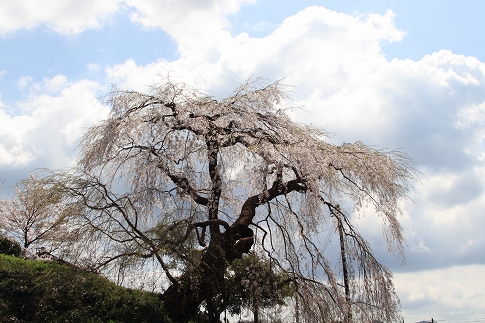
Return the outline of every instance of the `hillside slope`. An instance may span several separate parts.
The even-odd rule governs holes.
[[[0,253],[0,322],[33,322],[60,322],[78,323],[91,322],[101,323],[144,322],[169,322],[161,301],[158,294],[150,293],[122,288],[102,277],[79,269],[43,261],[25,260]]]

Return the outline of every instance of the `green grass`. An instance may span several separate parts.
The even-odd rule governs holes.
[[[78,269],[48,262],[25,260],[0,253],[0,322],[67,322],[71,323],[82,322],[116,323],[131,322],[169,322],[159,295],[120,287],[101,276]]]

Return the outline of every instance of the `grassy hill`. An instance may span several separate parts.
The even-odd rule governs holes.
[[[104,278],[98,275],[79,269],[48,262],[27,260],[11,256],[0,254],[0,323],[9,322],[54,322],[79,323],[83,322],[110,323],[135,322],[169,322],[159,295],[120,287]]]

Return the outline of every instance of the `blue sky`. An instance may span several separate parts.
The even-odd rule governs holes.
[[[384,148],[401,148],[412,157],[423,174],[401,219],[407,240],[406,267],[387,254],[377,219],[367,216],[359,220],[359,227],[370,241],[379,258],[394,271],[397,291],[401,299],[406,323],[433,318],[451,322],[485,318],[485,235],[481,229],[485,224],[485,148],[483,143],[485,119],[485,1],[323,1],[217,0],[201,2],[194,0],[154,0],[54,1],[19,0],[0,2],[0,180],[4,181],[0,193],[8,195],[13,184],[37,168],[63,168],[75,161],[77,141],[86,127],[107,114],[107,108],[97,99],[109,91],[112,83],[127,89],[145,90],[168,72],[182,80],[217,97],[229,95],[236,86],[253,75],[275,80],[286,76],[286,82],[295,86],[294,105],[304,107],[309,112],[294,112],[291,117],[296,121],[315,124],[335,133],[334,143],[361,141]]]

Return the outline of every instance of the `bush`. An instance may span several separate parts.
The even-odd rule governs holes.
[[[4,254],[12,256],[18,257],[21,255],[22,249],[19,243],[13,241],[8,238],[1,235],[0,236],[0,254]]]
[[[0,255],[0,322],[49,322],[58,323],[63,322],[78,323],[91,322],[95,323],[152,322],[169,322],[159,295],[120,287],[100,276],[79,269],[41,261],[25,260],[4,255]]]

